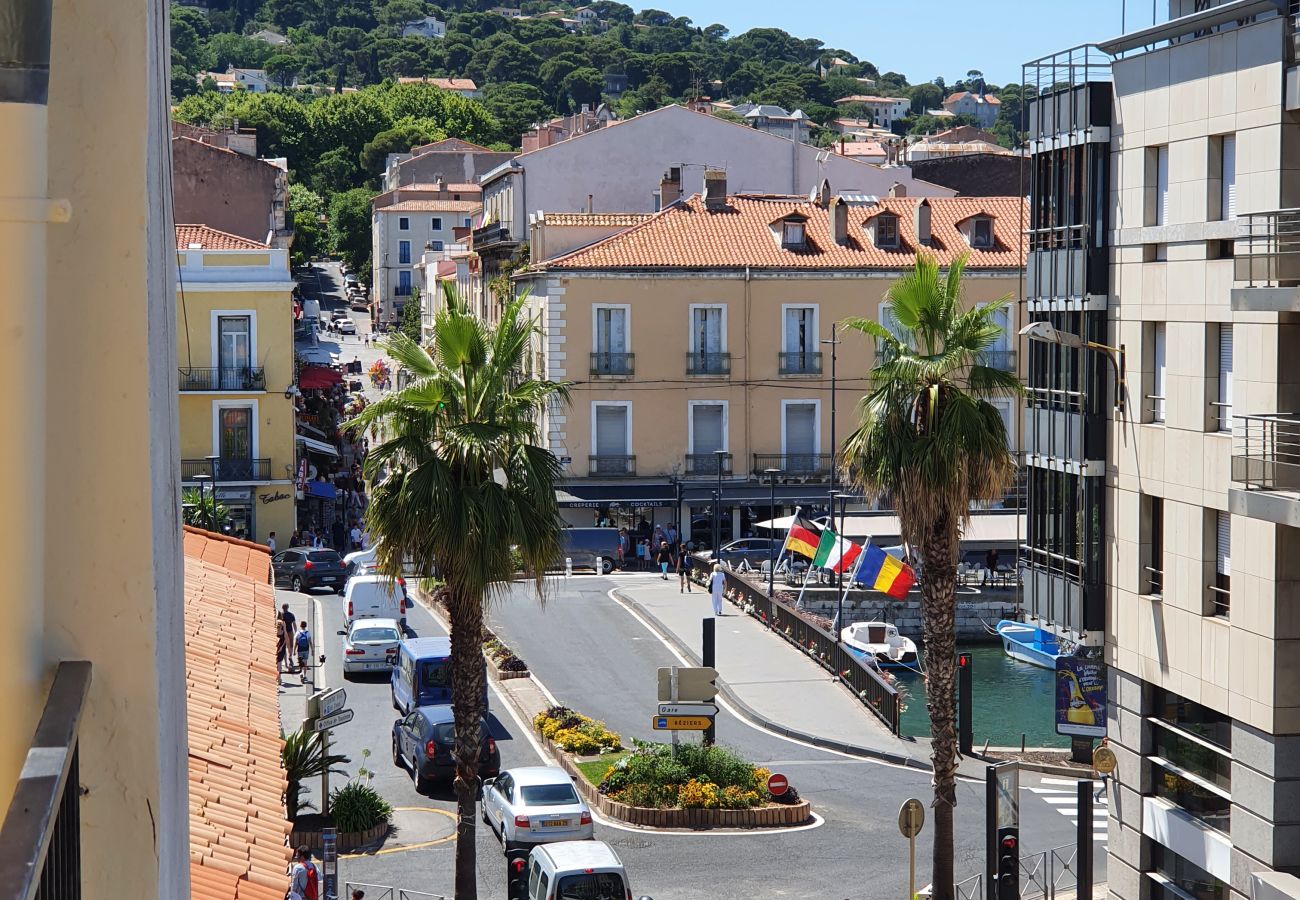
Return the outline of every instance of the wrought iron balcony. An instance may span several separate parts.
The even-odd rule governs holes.
[[[271,458],[222,458],[215,461],[215,482],[262,482],[271,480]],[[182,459],[182,481],[193,481],[198,475],[213,476],[213,465],[206,459]]]
[[[732,475],[732,453],[719,454],[711,452],[710,453],[686,454],[686,475],[691,476],[711,475],[715,476],[719,474],[727,476]]]
[[[753,454],[753,474],[761,479],[767,469],[780,469],[783,477],[816,478],[828,478],[833,464],[832,454]]]
[[[724,376],[729,375],[731,370],[731,353],[705,352],[692,352],[687,354],[687,375],[701,375]]]
[[[24,765],[0,830],[0,881],[6,897],[78,900],[82,895],[79,760],[79,725],[91,679],[91,662],[65,661],[59,664]]]
[[[986,367],[1008,372],[1015,372],[1017,365],[1017,350],[987,350],[980,354],[980,364]]]
[[[779,352],[779,375],[822,375],[822,352],[818,351]]]
[[[264,391],[266,384],[264,367],[226,367],[222,368],[179,368],[179,390],[183,392],[196,391],[230,391],[243,392]]]
[[[595,376],[615,376],[624,377],[631,376],[634,372],[634,354],[618,352],[592,352],[590,356],[590,375]]]
[[[598,454],[589,456],[590,470],[591,476],[632,476],[636,474],[635,455],[610,455]]]

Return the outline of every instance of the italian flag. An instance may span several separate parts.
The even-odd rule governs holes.
[[[828,527],[822,532],[812,564],[835,572],[851,572],[862,550],[861,546],[839,536]]]

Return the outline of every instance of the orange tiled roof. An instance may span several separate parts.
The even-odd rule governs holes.
[[[200,224],[179,224],[175,226],[176,232],[177,250],[191,249],[191,245],[197,244],[203,250],[267,250],[269,245]]]
[[[463,90],[477,91],[477,86],[473,79],[465,78],[443,78],[423,76],[424,77],[399,77],[398,82],[403,84],[412,83],[427,83],[444,90],[458,91]]]
[[[290,854],[285,841],[290,831],[281,797],[287,784],[280,760],[281,745],[275,657],[275,607],[273,590],[268,583],[269,552],[259,545],[187,527],[184,536],[185,566],[185,636],[188,744],[191,896],[197,900],[283,900],[287,882],[286,869]]]
[[[966,252],[970,269],[1017,269],[1023,261],[1018,232],[1024,201],[1018,197],[881,198],[876,205],[850,204],[847,245],[838,245],[830,237],[829,211],[804,198],[746,195],[729,197],[727,209],[709,212],[697,194],[685,202],[665,209],[647,222],[582,249],[541,264],[544,269],[579,270],[736,268],[787,269],[897,269],[912,267],[917,252],[913,211],[922,198],[931,206],[931,243],[921,249],[935,256],[942,266]],[[886,210],[899,216],[899,249],[877,248],[863,227],[867,220]],[[980,213],[993,218],[994,248],[972,250],[956,225]],[[797,250],[782,248],[771,224],[794,214],[805,214],[806,247]]]
[[[605,213],[599,214],[577,213],[546,213],[545,218],[546,225],[565,226],[623,227],[629,227],[641,224],[653,217],[653,213]]]
[[[427,199],[414,199],[397,202],[381,208],[382,212],[405,211],[472,211],[480,209],[482,205],[479,201],[471,200]]]
[[[841,98],[834,101],[836,104],[853,103],[862,103],[866,104],[885,103],[906,102],[908,98],[892,98],[869,95],[853,95]]]

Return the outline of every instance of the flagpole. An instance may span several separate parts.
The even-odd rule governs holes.
[[[771,568],[769,574],[769,599],[771,599],[774,593],[773,589],[775,573],[787,550],[789,537],[798,518],[801,510],[801,506],[796,506],[792,517],[790,526],[787,530],[787,534],[784,540],[780,551],[775,561],[771,563]]]
[[[839,603],[839,614],[842,614],[843,602],[847,599],[847,595],[853,588],[862,562],[866,554],[866,549],[870,544],[872,538],[868,535],[854,563],[853,569],[849,577],[848,585],[843,588]],[[840,639],[840,634],[843,627],[837,616],[836,629],[836,635],[837,643]]]

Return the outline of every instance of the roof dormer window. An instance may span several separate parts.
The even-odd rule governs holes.
[[[898,217],[890,213],[881,213],[875,219],[875,243],[878,248],[887,249],[897,249],[899,245],[899,238]]]
[[[977,249],[990,249],[994,246],[992,220],[984,216],[977,216],[971,220],[969,236],[971,247]]]
[[[782,246],[786,249],[803,249],[806,243],[805,223],[801,221],[784,221],[782,225]]]

